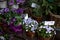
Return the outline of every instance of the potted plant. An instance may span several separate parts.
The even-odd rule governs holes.
[[[35,30],[37,29],[38,23],[38,22],[30,18],[26,18],[28,19],[24,18],[23,21],[23,26],[24,24],[23,29],[25,30],[28,37],[33,38],[35,35]]]
[[[38,37],[39,40],[51,40],[52,36],[53,38],[56,33],[56,31],[55,31],[53,26],[44,25],[40,25],[37,29]]]
[[[21,15],[23,12],[24,11],[23,8],[15,9],[4,8],[3,11],[2,16],[3,14],[4,18],[3,22],[5,22],[9,27],[7,28],[13,31],[13,32],[20,33],[22,32],[22,19]],[[3,31],[5,31],[8,29],[6,28],[7,29]],[[4,26],[3,28],[5,29]],[[14,13],[14,11],[15,11],[15,12]]]

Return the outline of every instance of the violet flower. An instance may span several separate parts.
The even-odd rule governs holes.
[[[9,5],[13,5],[14,4],[14,0],[10,0],[9,3]]]
[[[9,8],[4,8],[4,12],[9,12]]]
[[[15,11],[15,12],[19,14],[23,13],[24,11],[24,9],[22,8],[20,8]]]
[[[17,4],[21,4],[20,3],[22,4],[26,1],[24,0],[16,0]]]
[[[16,20],[16,18],[11,18],[10,20],[10,24],[13,24]]]
[[[11,23],[10,27],[12,30],[13,31],[17,33],[19,32],[22,33],[22,25],[15,26],[12,24]]]

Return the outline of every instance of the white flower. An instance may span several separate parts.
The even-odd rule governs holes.
[[[27,13],[24,19],[28,19],[28,15]]]
[[[43,28],[46,28],[44,25]]]
[[[52,36],[50,33],[50,38]]]
[[[41,31],[41,29],[38,30]]]
[[[20,7],[17,5],[13,5],[12,8],[18,9]]]
[[[46,33],[48,33],[47,30]]]
[[[31,25],[28,26],[31,27]]]
[[[41,28],[43,28],[43,26],[38,27]]]
[[[31,26],[34,26],[32,23]]]
[[[55,36],[56,35],[56,31],[54,31]]]
[[[27,24],[26,26],[28,26]]]
[[[6,39],[2,36],[0,36],[0,38],[1,40],[5,40]]]
[[[46,31],[46,33],[51,33],[51,31]]]
[[[27,29],[26,32],[28,31]]]

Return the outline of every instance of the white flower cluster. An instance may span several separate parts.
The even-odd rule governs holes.
[[[51,34],[49,35],[52,36],[51,33],[54,32],[52,33],[56,34],[56,31],[54,30],[55,29],[50,26],[46,25],[45,26],[41,26],[39,27],[39,31],[41,31],[41,29],[46,29],[46,33],[47,33]]]
[[[36,30],[38,26],[38,22],[37,21],[30,18],[25,19],[23,20],[23,24],[25,24],[26,28],[25,26],[26,30],[27,31],[28,31],[30,27],[30,31],[35,32],[35,30]]]

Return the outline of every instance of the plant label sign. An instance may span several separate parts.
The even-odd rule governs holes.
[[[4,2],[0,2],[0,8],[6,8],[7,6],[7,1],[2,1]]]
[[[44,25],[54,25],[55,23],[55,21],[45,21]]]

